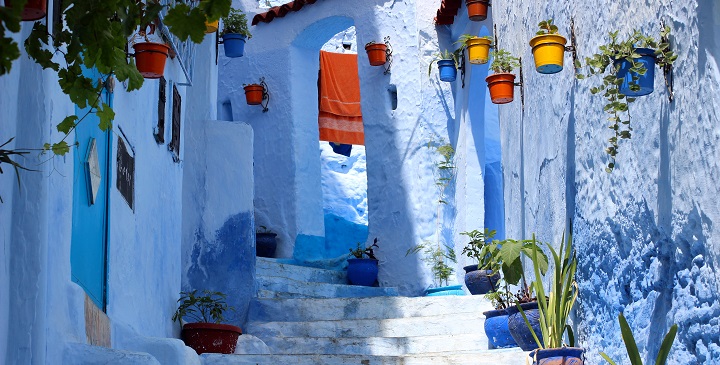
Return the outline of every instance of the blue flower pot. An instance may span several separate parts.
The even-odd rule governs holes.
[[[244,53],[244,49],[247,38],[245,35],[237,34],[233,33],[229,33],[222,36],[223,40],[223,44],[225,52],[226,57],[235,58],[242,57]]]
[[[372,259],[362,259],[352,258],[348,259],[347,276],[350,283],[354,285],[369,286],[373,286],[377,280],[378,272],[378,260]]]
[[[533,365],[584,365],[584,349],[575,347],[564,347],[562,348],[556,348],[541,350],[540,349],[532,351],[529,355],[533,360]]]
[[[458,296],[465,295],[465,293],[462,289],[462,285],[454,285],[452,286],[447,286],[435,288],[427,289],[425,296]]]
[[[510,332],[508,326],[508,315],[506,309],[494,310],[483,312],[485,316],[484,327],[485,333],[492,348],[501,348],[518,347]]]
[[[624,59],[616,61],[616,67],[619,62],[619,70],[616,76],[624,79],[623,83],[620,87],[620,93],[631,97],[648,95],[654,91],[655,61],[654,50],[646,48],[638,48],[634,51],[642,56],[635,61],[642,64],[643,64],[647,71],[644,75],[639,75],[636,73],[629,71],[632,66],[632,64]],[[636,82],[640,88],[639,90],[633,92],[630,88],[630,83],[632,82],[633,74],[639,78]]]
[[[477,265],[464,266],[465,273],[465,284],[472,295],[479,295],[494,291],[500,278],[499,274],[492,275],[494,271],[490,270],[479,270]]]
[[[441,60],[437,62],[439,70],[440,80],[446,82],[452,82],[456,81],[457,71],[454,60]]]
[[[509,316],[508,319],[508,327],[513,338],[523,351],[529,351],[537,349],[538,346],[523,317],[516,306],[510,306],[507,310]],[[538,339],[542,340],[542,333],[540,329],[538,305],[536,301],[531,303],[525,303],[520,305],[528,319]]]

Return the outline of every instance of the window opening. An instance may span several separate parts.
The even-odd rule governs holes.
[[[172,130],[171,141],[167,147],[174,153],[174,161],[179,163],[180,155],[180,145],[181,113],[181,97],[176,85],[173,85],[172,119]]]

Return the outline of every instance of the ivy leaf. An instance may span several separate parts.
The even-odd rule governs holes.
[[[67,134],[76,126],[76,122],[78,118],[76,115],[72,115],[65,118],[61,123],[57,125],[57,130],[62,133]]]
[[[230,10],[232,2],[231,0],[204,0],[206,1],[201,1],[198,7],[206,14],[208,19],[213,21],[218,19],[224,16],[227,16]]]
[[[170,30],[174,34],[183,42],[189,38],[196,43],[201,43],[204,37],[205,23],[206,19],[205,15],[200,9],[196,8],[192,9],[188,6],[184,4],[178,4],[169,10],[167,15],[164,19]]]
[[[12,65],[12,61],[20,57],[20,52],[17,44],[13,40],[12,38],[6,37],[2,36],[4,37],[0,37],[0,76],[9,73]]]
[[[69,152],[70,147],[69,146],[67,142],[63,141],[50,145],[49,143],[45,143],[44,145],[44,149],[52,151],[55,155],[62,156]]]
[[[104,103],[99,107],[96,113],[99,119],[99,127],[102,131],[106,131],[112,127],[112,121],[114,120],[115,114],[112,108],[108,104]]]

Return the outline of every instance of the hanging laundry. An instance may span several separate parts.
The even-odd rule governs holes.
[[[333,142],[329,142],[330,145],[335,153],[349,157],[350,157],[352,149],[352,145],[348,144],[337,144]]]
[[[319,124],[320,140],[334,142],[338,144],[349,144],[364,145],[364,134],[360,98],[360,87],[357,69],[357,54],[343,54],[320,51],[320,68],[318,84],[319,98]]]

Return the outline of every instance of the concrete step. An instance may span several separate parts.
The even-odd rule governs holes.
[[[147,353],[127,351],[108,348],[78,343],[68,343],[65,347],[63,354],[63,358],[60,363],[64,364],[85,365],[109,364],[126,365],[160,365],[156,358]]]
[[[347,284],[346,271],[331,270],[302,266],[279,262],[279,259],[256,257],[256,277],[263,276],[274,276],[286,278],[304,282],[317,282],[339,284]]]
[[[310,282],[285,278],[286,277],[258,275],[257,280],[259,288],[262,292],[257,293],[259,298],[329,298],[356,297],[395,296],[399,295],[396,288],[371,287],[320,282]]]
[[[283,365],[287,364],[298,365],[427,365],[431,364],[446,365],[525,365],[527,354],[518,348],[505,349],[478,351],[472,353],[407,355],[401,356],[353,355],[329,355],[325,354],[303,355],[238,355],[202,354],[201,359],[203,365],[243,365],[247,364],[260,365]]]
[[[489,301],[480,296],[440,296],[436,297],[388,297],[358,298],[302,299],[258,299],[251,301],[248,318],[252,321],[299,322],[324,321],[328,320],[383,319],[413,317],[425,317],[442,315],[467,313],[476,315],[493,308]]]
[[[329,337],[333,338],[392,337],[434,336],[445,335],[474,334],[484,337],[484,317],[480,312],[475,313],[451,314],[433,316],[404,318],[351,320],[301,322],[251,322],[246,325],[245,332],[263,339],[274,337]]]

